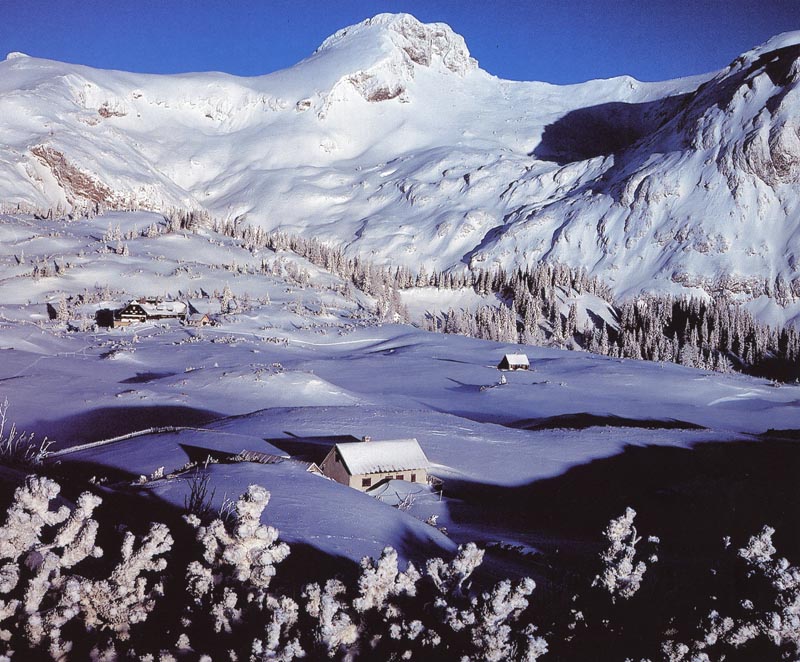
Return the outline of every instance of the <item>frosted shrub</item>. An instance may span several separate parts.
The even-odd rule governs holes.
[[[380,650],[384,655],[407,659],[413,655],[412,651],[420,648],[429,649],[438,645],[442,641],[430,622],[426,626],[409,608],[418,594],[418,588],[422,575],[411,562],[403,573],[399,570],[397,553],[392,547],[386,547],[377,561],[367,557],[361,561],[362,573],[358,582],[358,595],[352,602],[360,620],[360,628],[367,645],[372,649]]]
[[[262,660],[268,660],[276,662],[289,662],[297,658],[305,657],[305,653],[296,634],[295,628],[298,621],[299,609],[297,603],[290,598],[283,596],[279,598],[269,597],[266,605],[268,614],[264,627],[264,633],[263,638],[255,638],[251,648],[251,658],[254,662]]]
[[[477,627],[473,629],[472,638],[480,658],[492,662],[498,662],[509,657],[516,650],[511,641],[512,628],[509,624],[513,616],[523,611],[529,605],[526,597],[532,593],[535,586],[533,580],[525,578],[513,589],[510,581],[504,580],[497,585],[491,593],[484,593],[475,605]]]
[[[748,575],[757,579],[764,585],[764,589],[757,603],[750,602],[746,605],[747,611],[753,614],[753,622],[744,624],[745,633],[739,628],[736,633],[741,640],[746,640],[749,634],[765,636],[774,646],[791,651],[792,659],[800,659],[800,568],[793,566],[784,558],[775,559],[776,550],[772,543],[773,528],[765,526],[759,534],[750,538],[747,546],[739,550],[738,555],[747,563]]]
[[[131,626],[145,621],[163,593],[163,587],[158,579],[150,586],[144,573],[155,573],[157,578],[168,564],[162,556],[171,549],[174,540],[164,524],[153,524],[148,532],[139,542],[131,532],[125,534],[121,549],[121,558],[108,578],[81,584],[82,592],[81,604],[84,622],[88,628],[112,631],[119,640],[128,640]]]
[[[416,584],[421,576],[413,564],[409,564],[405,573],[398,570],[397,553],[392,547],[385,547],[378,562],[368,557],[362,560],[362,574],[358,582],[359,596],[353,602],[353,606],[357,611],[362,612],[372,608],[378,608],[384,605],[389,596],[406,595],[412,596],[416,595]]]
[[[4,524],[0,529],[0,592],[5,596],[0,602],[0,650],[5,656],[16,650],[44,650],[53,659],[65,659],[75,644],[61,635],[68,625],[79,634],[83,628],[107,634],[109,639],[126,639],[131,625],[146,620],[160,591],[158,586],[150,587],[143,573],[164,571],[165,561],[160,556],[170,549],[172,540],[165,525],[155,525],[137,547],[135,535],[127,533],[123,542],[121,559],[106,579],[91,579],[67,572],[87,559],[98,558],[104,553],[95,543],[99,523],[91,517],[102,499],[87,492],[80,496],[74,510],[63,505],[55,511],[50,510],[51,501],[58,496],[61,487],[50,479],[31,476],[16,490]]]
[[[648,568],[645,560],[640,560],[642,540],[633,524],[637,513],[631,508],[627,508],[623,514],[609,522],[602,533],[607,544],[599,555],[600,571],[596,574],[579,570],[569,601],[562,595],[558,610],[551,615],[550,628],[554,631],[547,637],[556,659],[575,660],[590,659],[601,649],[609,659],[617,659],[643,662],[654,651],[643,643],[660,642],[665,628],[663,590],[659,585],[657,576],[651,577],[643,591],[643,580]],[[647,539],[648,546],[659,544],[659,539],[652,536]],[[658,560],[654,553],[646,559],[652,564]],[[583,586],[595,589],[583,592]],[[530,644],[535,647],[535,638]]]
[[[357,629],[351,618],[347,613],[345,604],[338,597],[346,593],[346,587],[339,580],[328,580],[322,588],[317,584],[309,584],[302,595],[306,600],[306,611],[313,621],[315,625],[310,629],[315,645],[326,652],[329,657],[334,657],[340,648],[354,643],[358,635]]]
[[[359,619],[361,651],[371,658],[378,656],[382,659],[429,659],[434,656],[450,659],[470,660],[535,659],[548,648],[543,640],[535,636],[533,627],[522,627],[517,621],[528,605],[527,597],[534,590],[533,580],[525,579],[515,585],[508,581],[500,582],[490,591],[478,594],[471,592],[471,576],[483,560],[484,552],[471,543],[459,547],[456,557],[449,562],[439,559],[428,560],[423,574],[410,563],[405,573],[398,570],[396,551],[387,547],[378,562],[368,559],[362,562],[362,574],[359,580],[359,596],[352,602]]]
[[[775,659],[800,660],[800,569],[792,565],[784,558],[775,559],[776,550],[772,542],[774,530],[766,525],[757,535],[751,537],[746,546],[738,550],[737,557],[744,565],[744,577],[740,576],[729,580],[736,583],[741,593],[736,596],[736,604],[727,605],[728,613],[724,615],[715,610],[710,611],[687,644],[669,639],[661,646],[666,662],[701,662],[720,659],[748,660],[753,659]]]
[[[437,606],[444,609],[444,621],[455,632],[465,631],[469,638],[468,654],[462,655],[461,660],[496,662],[514,657],[519,647],[514,635],[514,622],[522,611],[528,607],[527,596],[531,594],[536,585],[532,580],[526,577],[515,586],[508,580],[501,581],[492,590],[470,600],[468,606],[460,608],[448,605],[444,599],[437,600]],[[529,627],[522,629],[525,640],[525,651],[523,659],[534,660],[547,651],[547,646],[543,639],[534,636],[535,628]]]
[[[203,641],[217,650],[229,642],[229,659],[238,659],[237,655],[248,653],[253,660],[291,660],[304,654],[298,638],[293,634],[298,618],[298,606],[291,598],[269,596],[267,589],[275,573],[275,566],[289,555],[289,546],[278,541],[278,530],[261,524],[261,515],[269,500],[269,492],[262,487],[251,485],[246,493],[239,498],[226,520],[218,518],[205,526],[196,515],[186,515],[185,520],[195,531],[202,559],[189,561],[186,574],[190,602],[185,608],[184,625],[193,629],[189,639]],[[209,641],[208,635],[212,631],[218,634],[235,636]]]
[[[348,586],[338,580],[329,580],[323,584],[309,584],[303,592],[304,606],[298,625],[306,652],[314,659],[325,657],[346,660],[454,659],[459,660],[536,660],[548,649],[544,640],[535,635],[535,628],[519,624],[519,617],[528,606],[528,598],[534,587],[533,580],[525,579],[515,585],[507,581],[498,583],[491,591],[477,594],[470,591],[469,578],[482,561],[483,553],[474,544],[462,545],[454,559],[449,562],[439,559],[430,560],[422,573],[410,562],[404,572],[399,569],[397,551],[387,546],[378,559],[364,558],[355,597],[348,598]]]
[[[479,549],[473,542],[459,546],[457,557],[448,564],[438,558],[430,560],[426,566],[427,572],[437,590],[441,593],[459,595],[463,594],[463,586],[474,570],[483,562],[484,550]]]
[[[636,547],[640,540],[632,523],[637,513],[628,506],[624,515],[612,520],[606,528],[603,535],[608,540],[608,548],[602,552],[601,557],[604,566],[602,573],[596,576],[593,585],[603,587],[610,595],[614,601],[617,597],[628,599],[638,591],[647,568],[643,561],[635,562]]]
[[[190,515],[185,519],[196,530],[198,541],[203,545],[205,568],[219,575],[223,580],[227,574],[255,591],[265,591],[275,573],[275,566],[289,555],[289,547],[284,543],[278,543],[278,531],[272,527],[262,525],[260,521],[261,515],[269,500],[269,492],[260,486],[251,485],[246,493],[239,498],[235,505],[232,524],[228,525],[220,519],[216,519],[207,526],[202,526],[198,518]],[[189,578],[191,584],[194,574],[190,567]],[[199,576],[201,580],[207,576],[204,570]]]
[[[468,580],[483,560],[483,551],[471,543],[460,546],[457,556],[449,564],[437,559],[429,561],[426,568],[430,579],[437,593],[434,604],[443,623],[454,635],[442,631],[442,638],[450,641],[450,647],[460,648],[460,659],[466,661],[518,659],[534,661],[548,650],[544,639],[535,636],[535,629],[532,625],[524,626],[518,622],[521,615],[529,605],[527,598],[536,587],[532,579],[524,578],[515,585],[508,580],[501,581],[490,590],[477,595],[471,594]]]
[[[711,602],[682,614],[653,596],[661,596],[655,576],[642,588],[646,561],[637,560],[643,546],[634,526],[635,512],[630,509],[607,525],[603,565],[582,605],[572,601],[573,618],[557,605],[545,639],[529,621],[534,583],[530,578],[487,585],[479,571],[485,553],[474,544],[461,545],[452,560],[431,559],[419,567],[409,563],[402,569],[397,552],[388,546],[377,559],[364,558],[357,581],[330,580],[307,584],[296,599],[275,592],[274,575],[290,551],[275,529],[261,522],[270,493],[255,485],[237,500],[229,516],[206,523],[189,514],[178,546],[165,524],[152,524],[144,537],[125,533],[111,559],[99,561],[103,553],[96,543],[99,526],[94,517],[101,498],[86,492],[71,506],[54,506],[60,487],[48,478],[31,477],[17,490],[0,531],[0,659],[111,660],[232,660],[253,662],[311,660],[459,660],[463,662],[539,661],[550,649],[555,660],[593,660],[600,650],[607,659],[672,662],[693,662],[800,659],[800,570],[775,553],[772,528],[766,527],[739,550],[731,549],[728,567],[739,571],[738,577],[718,576],[724,586],[736,585],[739,595],[696,595]],[[691,613],[705,614],[698,624]]]
[[[714,652],[714,658],[710,657],[708,651],[731,638],[731,633],[734,627],[734,620],[728,617],[722,617],[717,611],[711,611],[708,616],[699,637],[693,641],[689,645],[669,640],[662,644],[662,654],[667,662],[709,662],[713,659],[724,659],[724,655],[718,658],[718,654]]]

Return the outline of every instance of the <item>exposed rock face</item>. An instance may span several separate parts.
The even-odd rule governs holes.
[[[367,36],[390,41],[394,51],[404,54],[410,62],[423,67],[439,67],[461,76],[478,67],[477,61],[471,57],[463,37],[455,33],[448,25],[441,23],[424,24],[409,14],[380,14],[359,24],[342,29],[324,41],[315,53],[320,53],[363,36]]]
[[[31,153],[47,166],[58,183],[67,194],[67,200],[72,206],[88,202],[94,204],[102,204],[112,209],[117,207],[121,202],[110,188],[91,175],[82,171],[69,162],[62,153],[50,147],[43,145],[37,145],[31,148]]]

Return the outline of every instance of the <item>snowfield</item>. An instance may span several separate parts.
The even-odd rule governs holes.
[[[427,332],[374,319],[371,298],[290,251],[248,250],[240,242],[206,230],[154,234],[147,229],[165,220],[148,213],[114,213],[92,219],[35,222],[20,216],[4,217],[0,291],[0,401],[6,398],[18,428],[52,440],[50,464],[57,471],[106,483],[105,491],[137,494],[180,510],[192,486],[183,467],[207,458],[228,459],[245,450],[286,458],[274,464],[226,463],[209,467],[217,507],[255,481],[273,492],[273,503],[266,515],[288,541],[300,542],[328,556],[356,561],[390,544],[408,558],[420,558],[471,540],[551,551],[566,534],[506,512],[527,512],[528,492],[601,462],[617,462],[638,448],[647,454],[657,448],[679,450],[751,443],[761,435],[786,435],[800,427],[800,387],[731,374],[717,374],[669,364],[609,358],[582,352],[505,344]],[[378,439],[417,438],[444,488],[417,494],[400,510],[391,506],[403,501],[403,487],[384,489],[381,501],[307,472],[307,465],[287,457],[298,452],[297,439],[309,441],[299,460],[319,460],[340,435]],[[95,312],[152,293],[189,301],[195,309],[211,314],[217,325],[193,329],[174,320],[111,329],[94,325]],[[403,291],[409,306],[422,312],[446,294],[431,287]],[[506,352],[528,354],[532,370],[504,373],[504,384],[496,365]],[[486,299],[472,292],[450,293],[448,305],[479,306]],[[609,513],[603,512],[579,538],[598,532]],[[49,275],[32,276],[31,264],[49,265]],[[423,522],[434,514],[449,537]],[[585,307],[602,312],[604,306],[585,294]],[[226,289],[235,309],[221,314]],[[138,482],[160,471],[169,477]]]
[[[727,537],[744,542],[766,523],[776,527],[775,543],[791,561],[800,555],[795,524],[800,511],[797,486],[800,385],[680,366],[432,333],[384,319],[398,314],[348,280],[287,249],[259,247],[201,225],[183,229],[159,214],[114,212],[90,218],[35,218],[22,214],[0,216],[0,390],[1,438],[10,434],[10,424],[33,435],[34,452],[45,437],[52,442],[39,469],[60,482],[63,503],[86,507],[85,490],[104,500],[96,516],[105,528],[144,531],[150,522],[165,522],[177,537],[187,535],[186,510],[225,515],[253,484],[270,491],[270,504],[256,515],[287,548],[291,552],[279,568],[279,589],[295,595],[309,582],[340,578],[355,587],[363,557],[379,558],[390,545],[400,563],[426,568],[429,558],[455,559],[486,552],[473,586],[479,590],[508,578],[538,585],[534,606],[546,620],[572,589],[576,572],[590,579],[599,567],[600,535],[609,520],[636,508],[638,531],[659,537],[659,573],[680,573],[684,594],[700,601],[711,599],[705,580]],[[416,437],[430,463],[431,485],[392,480],[365,494],[310,471],[336,443],[366,437],[376,440]],[[196,328],[172,319],[108,328],[111,313],[137,297],[184,301],[214,324]],[[416,320],[450,306],[472,310],[500,301],[469,288],[411,287],[395,293]],[[562,313],[617,324],[617,312],[597,296],[559,290],[552,303]],[[10,463],[0,468],[0,498],[7,500],[31,469]],[[496,366],[505,353],[529,355],[530,371],[500,372]],[[172,595],[185,592],[180,543],[170,560]],[[227,641],[203,625],[192,641],[219,648]],[[551,647],[569,643],[571,636],[546,633]]]

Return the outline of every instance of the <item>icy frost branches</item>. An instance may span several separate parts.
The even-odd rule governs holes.
[[[86,641],[86,633],[94,633],[94,657],[114,646],[112,642],[129,640],[131,628],[147,619],[162,591],[158,576],[167,568],[163,556],[171,548],[173,540],[166,526],[155,523],[144,537],[137,540],[133,534],[127,532],[122,541],[118,562],[100,577],[88,577],[73,573],[72,569],[87,560],[100,558],[104,551],[94,544],[99,526],[92,516],[101,499],[87,492],[82,494],[73,510],[62,504],[55,512],[49,507],[60,491],[59,485],[50,479],[32,476],[16,491],[4,525],[0,529],[0,634],[0,650],[7,659],[19,651],[18,659],[26,659],[30,652],[47,653],[52,659],[68,659],[76,641]]]
[[[386,547],[379,559],[364,558],[359,579],[350,585],[338,579],[308,584],[291,597],[270,591],[277,568],[291,552],[275,529],[260,522],[270,494],[261,487],[251,486],[227,517],[205,524],[192,514],[185,517],[186,529],[170,531],[164,524],[154,524],[140,537],[128,532],[106,535],[108,555],[96,544],[100,528],[94,514],[102,499],[86,491],[72,507],[57,503],[60,487],[50,479],[32,476],[16,492],[0,532],[0,660],[234,660],[238,661],[446,659],[468,661],[536,660],[546,655],[560,660],[586,660],[600,649],[615,659],[707,662],[711,660],[800,659],[800,569],[775,556],[771,529],[766,527],[733,556],[743,573],[736,598],[713,601],[714,609],[694,608],[687,616],[669,613],[657,619],[663,597],[637,553],[640,540],[633,525],[635,513],[631,508],[607,526],[607,547],[600,556],[602,567],[593,587],[571,600],[569,613],[559,609],[540,634],[530,622],[533,580],[501,581],[489,589],[479,589],[472,576],[483,560],[483,552],[473,544],[462,545],[453,560],[431,559],[420,569],[409,563],[402,571],[395,550]]]
[[[270,493],[253,485],[238,500],[231,516],[203,525],[195,515],[185,517],[196,544],[188,550],[179,549],[165,524],[154,524],[142,538],[126,531],[115,559],[106,559],[96,541],[99,525],[92,515],[102,499],[87,492],[80,496],[74,509],[64,505],[52,509],[61,487],[50,479],[32,476],[16,492],[5,523],[0,529],[0,659],[110,660],[124,658],[151,660],[204,659],[224,660],[365,659],[425,659],[429,654],[468,661],[516,659],[535,660],[548,649],[533,627],[517,624],[535,584],[527,579],[515,585],[505,580],[488,592],[471,591],[470,577],[484,556],[474,545],[464,545],[451,563],[435,558],[420,572],[411,564],[402,572],[394,549],[386,548],[379,560],[365,559],[356,588],[336,580],[306,586],[298,600],[268,592],[277,567],[290,553],[274,528],[260,524]]]
[[[706,595],[700,604],[685,603],[680,609],[682,596],[669,595],[676,588],[674,578],[667,575],[648,584],[650,567],[637,556],[640,539],[634,526],[635,511],[628,507],[623,515],[611,521],[603,533],[608,545],[600,554],[602,569],[593,582],[594,592],[572,597],[571,618],[547,628],[547,637],[557,659],[572,660],[590,659],[592,651],[603,650],[606,658],[643,662],[693,662],[771,660],[800,660],[800,569],[784,558],[775,559],[776,550],[772,543],[773,528],[765,527],[734,554],[728,555],[710,574],[716,581],[710,583],[715,594]],[[647,560],[652,564],[659,560],[651,553]],[[658,544],[658,538],[649,537],[647,543]]]
[[[714,660],[800,660],[800,568],[793,566],[784,558],[775,558],[776,550],[772,543],[773,528],[766,526],[756,535],[751,537],[746,546],[738,550],[737,555],[745,564],[746,572],[739,584],[736,604],[711,609],[687,642],[671,639],[662,644],[663,657],[668,662],[710,662]],[[748,652],[745,657],[736,657],[743,650]]]

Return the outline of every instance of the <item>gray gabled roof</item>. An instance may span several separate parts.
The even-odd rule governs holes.
[[[410,439],[344,443],[335,444],[336,449],[345,467],[350,475],[377,473],[421,469],[429,469],[430,463],[416,439]]]

